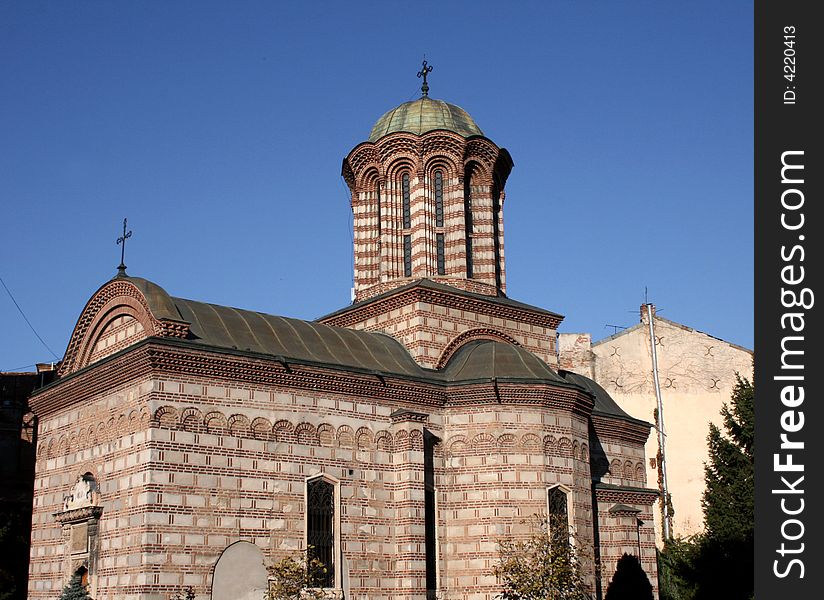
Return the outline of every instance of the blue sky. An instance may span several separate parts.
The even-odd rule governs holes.
[[[348,193],[340,175],[341,161],[385,110],[419,95],[418,71],[423,53],[433,66],[430,95],[463,106],[492,140],[510,151],[516,164],[508,182],[504,216],[509,297],[566,314],[561,332],[591,331],[595,340],[614,332],[604,325],[635,325],[646,287],[661,315],[749,348],[753,342],[753,126],[752,7],[750,2],[555,2],[315,2],[0,2],[0,218],[0,275],[48,346],[61,357],[81,309],[94,291],[115,274],[120,255],[115,243],[124,216],[134,233],[127,246],[128,273],[154,280],[172,295],[311,320],[348,304],[352,279],[351,218]],[[5,291],[0,288],[0,370],[22,369],[54,358],[29,329]]]

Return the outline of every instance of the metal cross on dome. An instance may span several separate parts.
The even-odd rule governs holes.
[[[124,218],[123,225],[123,235],[119,237],[116,242],[117,245],[121,245],[121,261],[118,267],[118,276],[126,276],[126,265],[124,264],[125,254],[125,246],[126,240],[132,236],[132,232],[130,229],[127,233],[127,220],[128,219]]]
[[[428,65],[427,61],[424,59],[422,63],[422,70],[417,73],[418,78],[423,78],[423,83],[421,87],[422,95],[424,96],[428,96],[429,87],[427,81],[427,76],[433,69],[432,65]]]

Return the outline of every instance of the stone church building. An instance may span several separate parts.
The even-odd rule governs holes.
[[[501,591],[493,572],[500,540],[527,533],[530,516],[548,513],[568,520],[592,596],[601,598],[623,552],[637,554],[657,590],[653,507],[659,492],[647,486],[644,450],[651,424],[628,416],[591,378],[559,369],[555,334],[563,316],[507,297],[503,221],[506,182],[514,165],[509,152],[484,135],[468,113],[454,105],[425,95],[388,111],[343,161],[342,174],[349,187],[354,218],[355,296],[353,304],[312,322],[180,298],[151,281],[121,272],[94,292],[79,316],[55,382],[37,391],[30,402],[39,420],[29,598],[55,599],[72,574],[80,573],[95,600],[168,600],[190,585],[199,600],[261,600],[268,582],[265,566],[307,547],[329,568],[316,583],[333,597],[370,600],[491,599]]]

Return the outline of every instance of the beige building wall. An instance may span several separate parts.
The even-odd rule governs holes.
[[[673,507],[672,530],[674,535],[686,536],[701,532],[703,525],[702,497],[704,489],[704,464],[707,460],[707,438],[710,422],[722,427],[721,408],[730,398],[737,374],[752,379],[752,351],[658,316],[654,316],[654,329],[664,421],[667,477]],[[620,406],[633,417],[655,423],[656,398],[653,377],[649,326],[645,307],[642,307],[641,323],[593,344],[589,334],[559,334],[559,366],[592,378],[608,391]],[[646,444],[647,481],[652,488],[659,481],[658,436],[653,429]],[[660,501],[654,516],[660,544],[663,530]]]

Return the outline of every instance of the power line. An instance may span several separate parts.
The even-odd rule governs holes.
[[[47,350],[53,355],[55,359],[60,360],[60,358],[48,345],[38,333],[33,326],[1,277],[0,278],[0,282],[25,321],[34,334]]]

